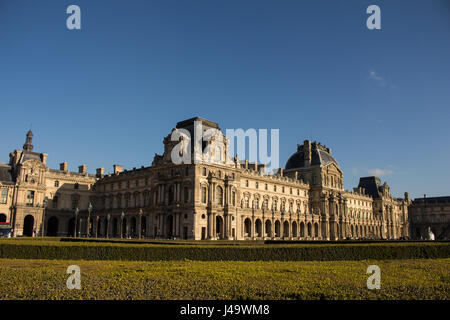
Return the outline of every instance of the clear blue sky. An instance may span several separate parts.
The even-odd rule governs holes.
[[[111,0],[65,1],[0,0],[0,105],[1,109],[0,146],[0,162],[8,162],[8,153],[23,146],[26,132],[32,123],[35,151],[49,153],[49,167],[57,168],[60,162],[69,161],[69,168],[76,171],[78,165],[86,163],[90,173],[100,166],[111,172],[114,162],[129,168],[151,164],[155,152],[162,153],[162,140],[179,121],[195,115],[219,122],[221,128],[280,128],[280,162],[282,166],[299,143],[306,139],[317,140],[329,146],[344,171],[345,188],[350,189],[358,184],[359,177],[378,171],[390,185],[394,195],[400,196],[407,190],[413,197],[450,195],[450,14],[450,1],[369,1],[203,0],[115,1]],[[71,4],[80,5],[82,17],[82,31],[69,31],[66,27],[66,8]],[[366,9],[371,3],[381,6],[381,30],[366,29]]]

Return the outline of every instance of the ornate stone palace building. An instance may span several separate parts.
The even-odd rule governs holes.
[[[28,131],[23,150],[16,150],[10,154],[9,164],[0,164],[0,221],[11,222],[15,236],[86,236],[88,232],[91,237],[114,237],[206,239],[284,239],[327,240],[350,239],[397,239],[410,237],[408,207],[411,202],[406,192],[403,199],[391,197],[389,186],[376,177],[361,178],[358,187],[351,191],[343,190],[343,173],[337,161],[333,158],[331,149],[319,143],[306,140],[288,160],[284,169],[279,169],[276,174],[266,174],[264,165],[231,159],[228,153],[228,143],[217,123],[200,118],[192,118],[179,123],[164,140],[164,155],[156,155],[151,166],[124,170],[120,165],[114,165],[114,172],[106,175],[103,168],[96,169],[96,175],[88,174],[85,165],[81,165],[78,172],[69,172],[67,162],[61,163],[59,170],[47,168],[47,154],[33,152],[32,131]],[[204,129],[216,129],[223,142],[211,151],[217,161],[174,164],[172,152],[179,141],[172,141],[171,134],[175,131],[193,132],[195,121],[200,121]],[[202,146],[204,151],[210,142],[204,142]]]
[[[411,236],[416,239],[428,239],[428,227],[434,235],[436,240],[450,240],[450,197],[428,197],[424,194],[424,198],[415,198],[410,208],[411,232]]]

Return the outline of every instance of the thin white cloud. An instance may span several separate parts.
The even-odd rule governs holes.
[[[367,171],[370,175],[377,176],[384,176],[389,175],[394,173],[393,170],[388,169],[384,169],[376,168],[374,169],[368,169]]]
[[[382,77],[375,72],[377,71],[371,70],[370,69],[368,79],[373,81],[377,83],[379,86],[383,87],[387,87],[392,89],[396,86],[390,83]]]

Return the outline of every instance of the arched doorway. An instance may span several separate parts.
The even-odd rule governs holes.
[[[318,223],[315,223],[314,226],[314,237],[318,238],[319,236],[319,227]]]
[[[281,224],[279,220],[276,220],[275,223],[275,237],[280,237],[280,232]]]
[[[102,219],[100,218],[98,218],[97,223],[97,237],[103,236],[102,235]]]
[[[222,217],[218,215],[217,217],[216,215],[216,236],[218,239],[222,239],[224,238],[223,229],[223,221]]]
[[[272,232],[271,227],[271,222],[270,220],[266,220],[265,225],[265,232],[267,237],[271,237],[272,235],[271,236]]]
[[[172,238],[173,236],[173,216],[171,215],[170,214],[167,218],[167,228],[166,233],[168,238]]]
[[[308,237],[312,237],[312,226],[310,222],[308,222],[307,227],[307,235]]]
[[[300,225],[300,237],[304,237],[305,235],[305,227],[304,222],[301,222]]]
[[[95,235],[94,232],[95,228],[94,230],[95,225],[94,227],[94,221],[92,217],[89,220],[89,235],[87,236],[92,237]]]
[[[34,217],[31,215],[27,215],[24,219],[23,236],[33,237],[34,225]]]
[[[251,236],[251,222],[249,218],[246,218],[244,221],[244,236],[249,237]]]
[[[119,236],[119,232],[118,230],[119,228],[118,223],[119,225],[118,218],[116,217],[112,219],[112,237],[117,237]]]
[[[255,222],[255,229],[256,237],[262,237],[262,223],[260,219],[257,219]]]
[[[297,223],[294,221],[292,224],[292,237],[297,237]]]
[[[2,214],[4,213],[0,214],[0,222],[8,222],[6,221],[7,217],[6,214]]]
[[[125,218],[123,219],[122,220],[122,236],[123,238],[127,238],[127,219]]]
[[[69,237],[73,237],[74,235],[75,219],[76,218],[72,218],[70,219],[69,219],[68,223],[67,234]]]
[[[284,221],[283,226],[283,237],[289,237],[289,223],[288,221]]]
[[[136,217],[133,216],[131,219],[130,224],[130,234],[132,238],[136,237],[137,233],[136,232],[137,228],[136,227],[137,224]]]
[[[49,218],[47,224],[47,236],[52,236],[54,237],[58,235],[58,230],[59,222],[57,217],[53,216]]]

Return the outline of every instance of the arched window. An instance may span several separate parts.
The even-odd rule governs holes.
[[[268,198],[264,199],[263,203],[263,207],[264,209],[268,209],[268,199],[266,199]]]
[[[255,198],[254,202],[255,206],[255,209],[259,209],[259,198]]]
[[[219,186],[217,186],[216,189],[216,204],[221,205],[223,205],[223,191],[221,187]]]

